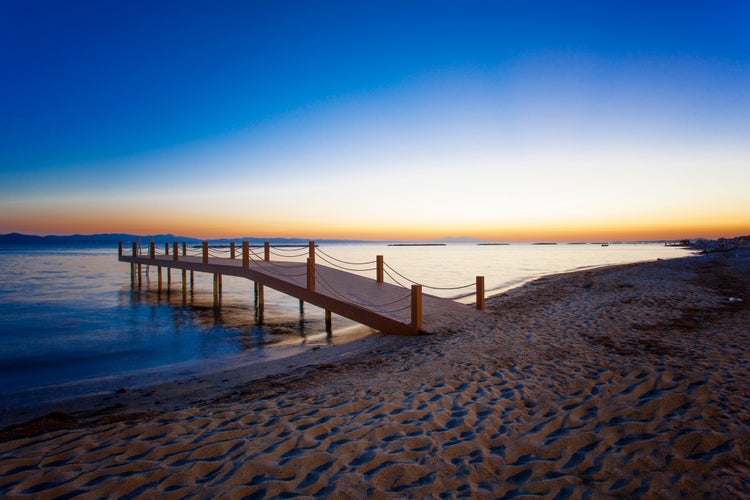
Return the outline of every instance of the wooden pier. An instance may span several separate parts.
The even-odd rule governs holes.
[[[140,266],[156,266],[158,270],[158,284],[162,286],[162,268],[182,270],[182,286],[184,291],[187,285],[187,273],[201,272],[213,274],[214,300],[217,304],[221,293],[221,276],[226,275],[247,278],[255,283],[256,303],[263,308],[263,287],[269,287],[300,300],[300,307],[306,302],[325,309],[326,327],[330,331],[331,312],[386,333],[412,335],[430,332],[446,315],[466,313],[469,306],[447,299],[423,293],[421,284],[411,284],[410,288],[385,282],[386,266],[381,255],[373,263],[374,279],[350,272],[344,269],[316,263],[316,244],[309,241],[304,261],[272,260],[271,245],[267,242],[261,247],[252,247],[244,241],[239,248],[233,242],[227,250],[210,249],[207,241],[196,251],[189,252],[185,242],[181,246],[176,242],[171,246],[166,244],[163,251],[158,252],[153,242],[145,253],[134,242],[131,255],[124,254],[122,242],[119,246],[119,261],[131,263],[131,285],[135,286],[141,275]],[[472,285],[476,288],[476,309],[484,309],[484,279],[480,275]],[[167,272],[167,280],[171,283],[171,274]],[[337,264],[328,257],[325,262]]]

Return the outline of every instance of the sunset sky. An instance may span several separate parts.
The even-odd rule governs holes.
[[[637,239],[736,236],[750,232],[750,2],[524,1],[181,1],[175,2],[2,0],[0,12],[0,233],[58,234],[116,232],[147,234],[168,232],[199,237],[266,237],[416,239],[467,236],[494,241]]]

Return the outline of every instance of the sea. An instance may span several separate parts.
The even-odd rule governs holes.
[[[173,270],[168,278],[165,271],[160,289],[155,268],[144,268],[140,286],[131,286],[130,264],[118,262],[118,248],[106,246],[52,246],[0,245],[0,407],[5,410],[26,399],[78,396],[93,391],[113,390],[126,384],[143,384],[193,376],[238,364],[254,356],[271,356],[283,352],[283,347],[324,345],[369,329],[334,314],[330,334],[326,333],[324,311],[307,303],[301,311],[299,300],[265,288],[263,315],[256,306],[253,283],[243,278],[223,277],[220,306],[214,306],[211,274],[196,273],[192,287],[188,284],[184,293],[180,271]],[[544,275],[616,264],[689,256],[689,250],[657,244],[532,244],[484,245],[469,243],[421,246],[398,246],[377,242],[318,245],[318,264],[338,264],[374,278],[374,260],[382,254],[391,278],[407,286],[412,282],[423,284],[425,292],[467,303],[475,301],[473,293],[476,276],[485,276],[486,296],[497,294]],[[306,248],[279,247],[275,258],[291,260],[305,253]]]

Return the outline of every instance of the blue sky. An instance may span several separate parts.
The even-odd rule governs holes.
[[[0,60],[7,73],[0,83],[0,230],[38,233],[179,231],[208,236],[258,235],[316,237],[435,237],[466,234],[488,239],[634,235],[655,236],[676,230],[689,237],[750,229],[750,207],[743,192],[750,183],[750,95],[750,4],[745,2],[139,2],[53,2],[4,0],[0,7]]]

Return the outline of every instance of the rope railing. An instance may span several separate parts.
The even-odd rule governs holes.
[[[271,254],[279,257],[290,258],[297,258],[305,256],[309,255],[307,249],[300,253],[292,255],[284,253],[279,253],[274,250],[274,247],[271,247],[270,252]]]
[[[304,262],[298,265],[288,269],[296,269],[300,267],[304,267],[304,271],[300,273],[288,273],[283,266],[278,266],[277,263],[268,262],[263,260],[259,260],[256,265],[261,268],[265,267],[267,269],[273,268],[273,271],[281,275],[288,277],[299,277],[307,275],[307,266]]]
[[[336,268],[348,271],[357,272],[369,272],[374,271],[378,268],[375,267],[365,268],[359,269],[361,268],[356,268],[344,266],[332,261],[328,260],[324,253],[323,255],[318,255],[319,258],[325,262]],[[374,263],[376,261],[372,261],[370,264]]]
[[[248,250],[248,255],[250,260],[255,261],[264,261],[264,254],[253,249],[255,247],[249,247]],[[264,247],[259,247],[262,248]]]
[[[409,286],[405,285],[397,280],[395,277],[390,274],[387,268],[384,268],[384,273],[397,285],[403,288],[409,288]]]
[[[278,245],[274,246],[273,244],[269,247],[280,252],[294,252],[299,250],[300,249],[306,249],[309,247],[306,245],[286,245],[282,246]]]
[[[376,260],[361,262],[352,262],[339,259],[330,255],[318,247],[315,254],[321,254],[325,256],[334,261],[339,262],[343,264],[355,266],[360,265],[364,266],[365,265],[371,265],[376,263]]]
[[[328,291],[344,300],[364,306],[381,308],[398,303],[411,298],[411,292],[408,294],[393,301],[381,304],[369,302],[365,302],[344,294],[342,293],[328,282],[320,273],[316,272],[316,282],[320,282]],[[397,312],[402,311],[411,307],[410,301],[409,304],[402,308],[390,310],[384,308],[383,312]]]
[[[458,290],[476,286],[475,283],[468,283],[470,284],[451,287],[443,287],[431,286],[422,284],[423,288],[435,290],[441,290],[445,291]],[[421,284],[404,276],[386,263],[384,263],[384,267],[396,274],[404,280],[405,280],[412,284]],[[387,273],[391,279],[395,280],[391,274]],[[402,287],[403,285],[399,283]]]

